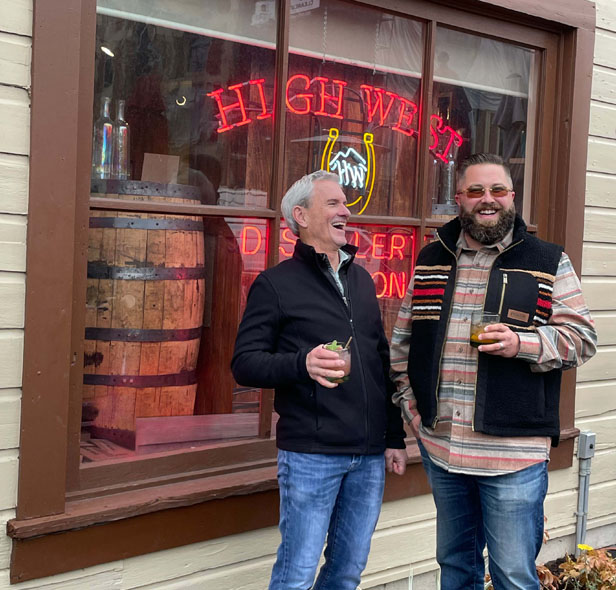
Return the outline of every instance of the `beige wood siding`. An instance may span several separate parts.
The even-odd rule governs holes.
[[[610,524],[616,532],[616,279],[616,4],[611,0],[597,0],[597,28],[593,76],[584,231],[584,247],[582,269],[582,280],[588,304],[595,320],[599,337],[599,348],[596,357],[578,371],[578,383],[576,401],[576,427],[595,432],[597,437],[596,455],[592,461],[591,484],[589,502],[589,529]]]
[[[32,0],[1,0],[0,5],[0,130],[0,245],[0,531],[0,588],[8,588],[8,571],[11,545],[9,538],[5,536],[6,522],[15,516],[17,485],[22,367],[25,284],[26,219],[28,187],[28,159],[30,124],[30,102],[29,98],[32,18]]]

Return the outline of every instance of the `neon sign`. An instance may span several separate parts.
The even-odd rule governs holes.
[[[296,115],[313,115],[327,117],[340,121],[344,120],[344,110],[346,81],[319,76],[311,78],[305,74],[295,74],[288,79],[285,90],[285,102],[287,110]],[[265,78],[260,78],[218,89],[206,94],[217,103],[219,123],[218,134],[254,122],[248,111],[257,111],[256,120],[266,119],[273,116],[272,108],[267,104],[264,90]],[[419,108],[416,103],[394,92],[363,83],[360,88],[367,121],[381,127],[389,127],[394,131],[410,137],[417,136],[418,132],[413,126]],[[446,162],[453,145],[461,146],[463,138],[439,116],[432,114],[430,120],[430,132],[432,139],[430,149],[438,159]],[[250,89],[256,89],[256,100],[250,100]]]
[[[392,232],[371,232],[360,229],[350,228],[347,234],[348,242],[358,248],[355,258],[357,262],[368,270],[373,278],[378,298],[390,298],[403,299],[408,285],[413,257],[414,243],[414,233]],[[260,269],[265,260],[267,240],[265,234],[267,230],[267,224],[242,223],[231,224],[244,262],[244,270],[252,268],[251,260],[261,260],[254,270]],[[280,232],[279,259],[283,260],[292,257],[297,237],[286,227],[282,227]],[[396,270],[402,266],[406,267],[404,271]]]
[[[339,131],[335,128],[330,128],[328,138],[323,154],[321,164],[321,169],[329,171],[333,170],[338,172],[341,185],[348,186],[347,182],[350,174],[352,174],[351,181],[351,185],[354,182],[360,186],[353,186],[353,188],[367,189],[366,194],[361,194],[358,198],[347,204],[347,208],[353,206],[359,203],[365,198],[363,203],[357,214],[361,215],[369,204],[374,185],[375,173],[375,156],[373,142],[374,137],[372,133],[364,133],[363,138],[367,156],[367,160],[361,157],[354,149],[350,148],[345,151],[339,151],[334,158],[330,158],[335,143],[339,136]],[[339,159],[342,153],[344,158],[349,152],[354,152],[359,159],[361,168],[346,161]],[[365,183],[362,172],[365,167]],[[361,180],[361,186],[358,181]]]
[[[358,188],[363,189],[367,169],[366,164],[366,160],[358,154],[356,150],[351,147],[346,150],[338,151],[336,155],[329,161],[329,169],[338,173],[340,178],[340,184],[345,187],[350,186],[356,189]],[[356,163],[349,163],[349,158],[355,162]]]

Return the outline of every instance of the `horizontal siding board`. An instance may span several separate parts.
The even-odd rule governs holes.
[[[616,480],[613,481],[590,486],[588,506],[588,514],[590,518],[601,518],[616,515]]]
[[[616,244],[616,210],[604,208],[591,208],[587,207],[585,211],[584,224],[584,242],[597,242],[611,244]]]
[[[0,388],[5,388],[20,387],[22,379],[23,353],[23,332],[15,330],[0,331]]]
[[[0,399],[0,450],[17,448],[19,441],[19,434],[20,414],[21,404],[20,397],[6,397],[2,396]]]
[[[545,502],[545,514],[547,518],[546,526],[548,530],[573,524],[575,521],[575,513],[577,506],[577,490],[570,490],[547,496]]]
[[[12,388],[21,386],[22,374],[23,340],[23,332],[12,331],[0,331],[0,388]]]
[[[0,458],[0,481],[3,485],[0,485],[0,510],[10,510],[16,507],[17,493],[18,459],[16,453],[11,454],[4,452]]]
[[[609,414],[611,415],[597,417],[585,418],[576,421],[576,426],[582,430],[590,431],[596,433],[596,450],[614,450],[616,447],[616,414]]]
[[[24,214],[27,213],[29,179],[28,157],[8,154],[0,154],[0,213]]]
[[[605,29],[612,31],[616,31],[616,3],[612,0],[595,0],[596,12],[596,24],[598,28]]]
[[[600,382],[581,383],[576,386],[576,408],[575,415],[576,419],[588,418],[616,411],[616,381],[604,381]]]
[[[615,448],[604,451],[600,451],[591,459],[591,472],[590,481],[592,485],[613,481],[616,473],[616,448]]]
[[[267,584],[273,563],[273,558],[240,563],[211,572],[201,572],[176,579],[146,585],[130,586],[123,582],[121,590],[132,590],[137,588],[143,590],[263,590]]]
[[[600,346],[612,345],[616,344],[616,311],[612,312],[597,312],[592,314],[593,320],[594,320],[598,335],[598,341]]]
[[[25,90],[17,88],[0,85],[0,129],[2,129],[2,133],[0,133],[0,152],[15,154],[27,155],[29,151],[30,119],[30,110],[28,94]]]
[[[0,272],[0,329],[24,328],[25,289],[25,274]]]
[[[578,383],[593,381],[608,380],[616,379],[616,347],[605,346],[605,347],[600,346],[597,351],[596,355],[586,363],[577,369],[577,379]]]
[[[566,469],[561,469],[549,472],[548,485],[548,495],[552,495],[568,491],[576,488],[578,477],[578,466],[574,456],[574,460],[571,467]]]
[[[27,36],[32,36],[32,27],[33,21],[32,6],[33,0],[2,0],[0,3],[0,30],[4,32],[14,33]]]
[[[423,495],[384,503],[382,507],[381,512],[377,526],[377,530],[385,529],[397,526],[402,526],[421,521],[430,520],[434,519],[436,515],[436,510],[433,499],[431,494]]]
[[[15,517],[15,510],[5,510],[0,512],[0,531],[3,531],[0,535],[0,570],[8,568],[10,563],[11,539],[4,532],[6,529],[6,523],[11,519]]]
[[[616,160],[616,141],[608,139],[590,137],[588,145],[587,170],[594,172],[614,173],[614,163]]]
[[[23,216],[0,214],[0,271],[24,272],[26,265],[26,249],[27,217]]]
[[[438,582],[439,565],[434,558],[422,561],[413,560],[413,562],[402,567],[391,568],[374,573],[362,576],[360,589],[365,589],[374,588],[374,590],[412,590],[413,587],[417,587],[417,576],[424,574],[432,574],[428,576],[422,576],[419,588],[423,590],[433,589],[437,588]],[[393,586],[389,584],[395,582],[397,583]],[[383,584],[388,584],[384,587]]]
[[[616,303],[614,300],[614,293],[616,293],[616,278],[591,278],[583,277],[581,282],[585,299],[591,311],[608,311],[616,309]]]
[[[425,561],[434,557],[436,545],[436,529],[434,521],[415,523],[411,525],[377,532],[373,536],[370,555],[366,569],[366,574],[373,574],[379,571],[394,567],[409,566],[413,562]]]
[[[0,579],[0,590],[10,590],[14,589],[23,590],[120,590],[124,588],[122,581],[122,574],[119,563],[116,562],[102,566],[98,566],[45,578],[28,582],[23,582],[14,586],[4,585]]]
[[[29,38],[0,32],[0,84],[7,84],[25,87],[30,87],[31,42]]]
[[[272,557],[275,555],[280,538],[277,528],[269,528],[231,536],[178,548],[132,558],[124,562],[124,583],[126,588],[132,588],[142,585],[148,585],[209,570],[215,570],[243,562]]]
[[[613,104],[616,104],[616,71],[613,69],[600,66],[595,66],[593,69],[593,75],[591,97],[592,99]]]
[[[614,67],[614,55],[616,55],[616,33],[610,31],[600,30],[596,30],[595,40],[594,63],[600,65],[608,67]]]
[[[584,245],[582,263],[582,275],[607,276],[616,276],[616,244],[604,244],[588,243]]]
[[[586,197],[585,201],[587,206],[592,206],[616,209],[616,175],[600,173],[595,173],[589,172],[586,178]]]
[[[616,139],[616,105],[604,104],[594,102],[591,103],[590,116],[590,127],[589,131],[591,135],[612,139]]]

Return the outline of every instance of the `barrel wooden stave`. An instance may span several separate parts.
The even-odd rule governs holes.
[[[144,330],[183,330],[201,327],[204,307],[205,283],[204,278],[175,280],[119,280],[88,278],[86,320],[87,327]],[[154,267],[163,268],[193,268],[204,266],[203,231],[181,230],[119,228],[90,228],[88,260],[113,267],[128,268]],[[139,417],[193,415],[196,390],[196,384],[150,387],[129,387],[118,385],[83,385],[83,399],[97,408],[98,414],[94,420],[93,434],[130,446],[134,446],[135,419]],[[200,337],[188,340],[149,342],[85,340],[86,365],[83,373],[95,375],[132,375],[143,376],[170,375],[195,370],[199,351]],[[200,221],[200,217],[101,211],[93,211],[93,217],[114,217],[157,220],[187,220]],[[182,199],[152,198],[167,201],[186,202]]]

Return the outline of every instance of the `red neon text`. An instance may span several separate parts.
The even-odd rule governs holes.
[[[311,79],[308,75],[299,73],[292,76],[288,79],[285,90],[285,107],[293,114],[322,116],[340,120],[344,119],[345,90],[347,81],[318,76]],[[247,105],[254,111],[258,111],[257,119],[264,119],[272,117],[272,111],[266,103],[264,78],[260,78],[222,88],[206,94],[217,102],[219,123],[217,133],[223,133],[232,129],[252,122],[247,113]],[[366,84],[360,86],[367,121],[382,127],[389,126],[395,131],[410,137],[418,135],[416,116],[419,110],[418,104],[393,92]],[[446,162],[453,147],[462,145],[463,137],[437,115],[432,115],[430,121],[430,132],[432,139],[430,149],[437,158]],[[255,87],[257,91],[256,100],[250,100],[250,92],[243,88]]]
[[[432,137],[432,142],[429,148],[435,156],[444,162],[448,162],[448,156],[452,147],[454,144],[458,147],[462,144],[463,140],[462,136],[455,131],[452,127],[445,125],[441,117],[433,114],[430,121],[430,133]]]
[[[386,273],[381,271],[377,271],[371,275],[375,284],[377,298],[390,298],[394,297],[399,299],[403,299],[407,288],[407,272],[393,273],[395,272]]]

